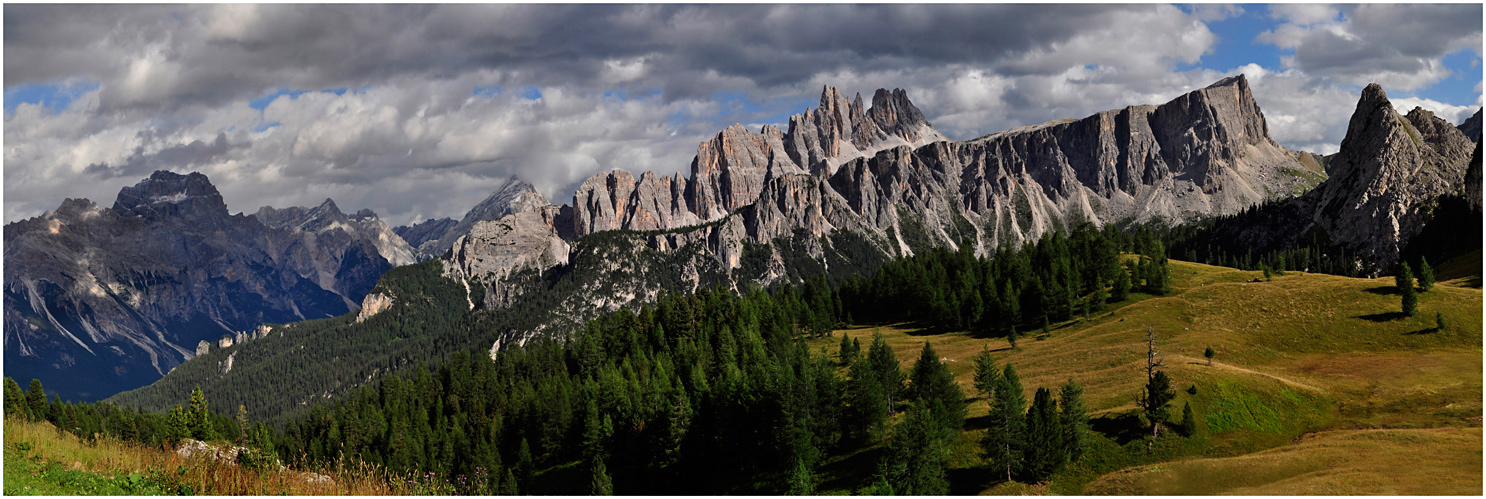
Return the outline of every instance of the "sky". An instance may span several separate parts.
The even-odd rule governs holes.
[[[4,5],[3,219],[6,223],[40,215],[71,196],[111,206],[119,190],[161,170],[204,172],[222,193],[231,212],[255,213],[260,207],[316,206],[328,196],[349,212],[370,207],[392,226],[441,217],[459,218],[514,173],[556,203],[568,203],[581,180],[612,169],[687,174],[698,145],[731,124],[787,126],[788,116],[816,105],[826,84],[869,101],[876,88],[902,88],[940,132],[959,141],[1019,126],[1141,104],[1159,104],[1233,74],[1246,74],[1274,139],[1287,147],[1326,154],[1337,151],[1363,85],[1380,82],[1401,112],[1419,105],[1456,124],[1482,106],[1482,5],[1478,4],[918,5],[282,5]]]

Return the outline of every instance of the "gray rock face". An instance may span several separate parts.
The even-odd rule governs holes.
[[[511,247],[487,244],[468,248],[452,266],[467,266],[476,254],[495,264],[482,272],[507,276],[513,267],[543,260],[509,255],[540,255],[554,247],[552,233],[569,240],[588,234],[619,229],[650,232],[635,235],[652,252],[700,251],[706,261],[681,259],[684,268],[667,269],[688,277],[683,289],[739,268],[748,249],[784,238],[797,241],[808,258],[825,259],[835,234],[847,233],[887,257],[970,241],[979,255],[1085,221],[1097,224],[1161,220],[1180,222],[1201,216],[1233,213],[1262,201],[1293,196],[1325,179],[1319,163],[1275,144],[1244,77],[1236,75],[1158,106],[1138,106],[1015,129],[963,142],[950,141],[934,131],[902,90],[876,92],[871,109],[863,110],[860,95],[851,102],[827,86],[820,107],[792,117],[787,134],[769,126],[756,133],[734,125],[698,147],[690,179],[615,171],[588,178],[575,194],[569,235],[541,227],[535,214],[562,227],[561,217],[545,215],[567,207],[531,210],[531,237],[510,241]],[[571,314],[589,316],[652,297],[657,290],[643,282],[614,296],[574,297]],[[769,283],[787,274],[783,255],[771,245],[764,274],[726,278],[735,288],[743,279]],[[598,269],[607,290],[630,281],[624,269]],[[512,290],[496,286],[487,297],[487,306],[510,302]],[[483,283],[479,270],[464,274]]]
[[[416,249],[421,247],[424,243],[437,240],[447,231],[459,222],[450,218],[440,218],[427,220],[408,226],[399,226],[392,229],[412,247]]]
[[[1464,194],[1465,198],[1473,207],[1480,208],[1482,205],[1483,198],[1482,182],[1483,178],[1482,171],[1482,142],[1477,140],[1467,171],[1465,183]]]
[[[164,171],[121,191],[112,208],[101,208],[88,200],[68,199],[55,211],[5,226],[4,341],[7,376],[42,379],[48,389],[73,400],[93,400],[152,382],[174,366],[195,355],[200,342],[267,323],[333,316],[352,311],[393,260],[406,261],[412,252],[368,210],[347,218],[329,202],[315,209],[260,210],[259,216],[230,215],[218,192],[202,174],[181,175]]]
[[[499,306],[510,300],[510,288],[503,285],[503,281],[514,272],[529,268],[539,270],[568,262],[569,244],[558,236],[555,224],[558,208],[551,206],[541,209],[530,209],[497,219],[477,222],[468,233],[457,240],[446,261],[445,274],[450,277],[468,282],[472,279],[487,286],[486,300],[488,305]]]
[[[551,204],[534,187],[512,175],[506,182],[489,196],[466,213],[458,222],[443,228],[438,234],[432,233],[446,222],[431,221],[419,226],[425,232],[416,236],[423,241],[417,245],[418,252],[425,258],[437,257],[446,253],[454,246],[456,240],[469,232],[474,225],[481,221],[498,219],[510,214],[531,209],[537,209]],[[413,232],[412,228],[398,227],[404,232]]]
[[[1453,192],[1464,183],[1474,145],[1456,128],[1418,107],[1406,117],[1396,112],[1381,86],[1372,84],[1364,89],[1338,153],[1333,159],[1333,176],[1299,201],[1313,208],[1312,222],[1338,242],[1361,254],[1371,255],[1380,269],[1390,268],[1409,239],[1421,230],[1426,217],[1425,207],[1439,195]]]
[[[1475,142],[1481,142],[1482,136],[1482,109],[1477,109],[1479,110],[1459,125],[1458,128],[1467,138]]]

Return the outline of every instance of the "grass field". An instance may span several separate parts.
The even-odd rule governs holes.
[[[1024,338],[1014,351],[1002,338],[977,338],[965,333],[922,334],[907,325],[856,327],[835,332],[859,338],[865,348],[874,332],[880,332],[908,371],[925,342],[931,342],[969,395],[974,395],[971,360],[984,346],[1001,365],[1009,361],[1019,370],[1028,400],[1037,387],[1054,388],[1071,378],[1083,385],[1096,436],[1088,455],[1044,485],[1001,484],[984,468],[975,444],[984,430],[985,400],[975,395],[961,440],[952,450],[950,476],[955,494],[1083,493],[1392,494],[1481,492],[1482,340],[1482,293],[1478,279],[1455,279],[1421,295],[1416,317],[1402,317],[1392,278],[1362,279],[1292,272],[1260,283],[1261,273],[1172,261],[1173,293],[1162,298],[1138,295],[1106,312],[1054,325],[1049,335]],[[1189,401],[1200,423],[1198,436],[1184,438],[1169,434],[1149,443],[1139,433],[1135,402],[1144,382],[1144,326],[1153,327],[1177,394],[1173,412]],[[813,339],[811,350],[834,356],[840,337]],[[860,477],[836,476],[822,487],[855,482]],[[1201,354],[1209,345],[1218,353],[1210,367]],[[1427,449],[1438,455],[1429,458],[1391,459],[1423,453]],[[1436,331],[1435,312],[1444,316],[1448,327]],[[1206,473],[1235,479],[1198,479]],[[831,476],[835,462],[828,462],[823,474]],[[1296,463],[1320,462],[1314,469]],[[844,475],[855,467],[837,466]]]
[[[165,449],[144,447],[106,438],[89,442],[69,433],[59,431],[49,423],[7,418],[4,422],[4,495],[402,495],[426,493],[453,493],[447,484],[420,483],[380,476],[374,470],[323,470],[319,476],[289,469],[253,471],[203,458],[183,458]]]

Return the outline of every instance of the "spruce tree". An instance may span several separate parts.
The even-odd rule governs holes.
[[[1408,290],[1414,289],[1414,278],[1410,266],[1405,262],[1401,262],[1395,276],[1395,284],[1400,293],[1404,293]]]
[[[1004,474],[1005,481],[1011,481],[1014,474],[1020,472],[1022,452],[1024,445],[1024,425],[1025,401],[1019,378],[1009,362],[999,378],[988,416],[989,423],[986,435],[981,444],[983,452],[991,462],[992,468],[998,476]]]
[[[912,376],[908,389],[908,396],[922,404],[934,404],[933,406],[944,410],[942,417],[944,423],[958,432],[963,423],[965,407],[965,397],[953,375],[934,350],[929,342],[925,342],[920,358],[916,361],[912,371]]]
[[[26,408],[25,395],[15,380],[7,376],[4,379],[4,416],[9,417],[27,417],[28,412]]]
[[[1090,299],[1093,312],[1102,312],[1106,307],[1110,296],[1102,277],[1096,277],[1094,289]]]
[[[1125,268],[1121,266],[1116,266],[1114,283],[1111,295],[1111,301],[1116,302],[1121,302],[1129,298],[1129,294],[1132,287],[1132,280],[1130,274],[1126,272]]]
[[[212,421],[207,401],[198,384],[191,394],[189,410],[187,417],[190,427],[190,432],[196,439],[205,441],[217,438],[217,433]]]
[[[1061,469],[1066,460],[1064,437],[1064,429],[1061,423],[1056,403],[1048,389],[1040,387],[1036,392],[1031,406],[1025,417],[1025,424],[1027,440],[1024,452],[1024,470],[1028,478],[1033,482],[1042,482]]]
[[[869,367],[876,376],[881,386],[888,413],[892,414],[895,410],[895,406],[903,386],[904,378],[895,355],[891,348],[887,344],[878,331],[874,336],[868,355]]]
[[[1437,311],[1436,316],[1436,331],[1443,331],[1446,327],[1446,323],[1442,313]]]
[[[614,495],[612,481],[609,476],[605,465],[602,459],[595,458],[591,458],[589,462],[590,474],[590,480],[589,495],[604,496]]]
[[[1190,437],[1195,434],[1196,426],[1196,422],[1189,402],[1185,402],[1182,413],[1182,419],[1179,427],[1180,432],[1183,436]]]
[[[39,379],[33,379],[30,383],[26,396],[27,405],[29,406],[31,413],[33,419],[40,419],[45,412],[47,403],[46,395]]]
[[[1175,396],[1175,392],[1171,388],[1169,376],[1163,371],[1155,371],[1145,387],[1145,395],[1142,401],[1142,408],[1148,420],[1152,426],[1153,434],[1158,431],[1160,425],[1169,419],[1169,404]]]
[[[1432,269],[1425,258],[1421,257],[1421,263],[1419,271],[1418,284],[1420,291],[1427,292],[1431,290],[1435,282],[1435,278]]]
[[[815,495],[815,490],[814,477],[812,472],[802,459],[797,458],[795,461],[796,464],[789,478],[789,486],[788,495],[799,496],[804,496]]]
[[[848,334],[844,333],[840,344],[838,357],[841,365],[844,366],[849,366],[856,361],[855,360],[857,352],[853,350],[853,344],[851,339]]]
[[[1215,352],[1211,346],[1207,346],[1204,352],[1204,356],[1207,360],[1207,363],[1210,367],[1212,364],[1212,360],[1215,356]]]
[[[995,365],[987,346],[983,345],[981,352],[977,354],[973,361],[974,367],[974,385],[978,392],[989,400],[993,398],[1000,374]]]
[[[1061,389],[1059,405],[1065,455],[1069,461],[1074,461],[1081,457],[1085,450],[1084,446],[1083,433],[1088,426],[1088,419],[1087,410],[1082,401],[1083,388],[1070,377]]]
[[[1403,315],[1410,317],[1414,316],[1417,312],[1418,296],[1413,286],[1404,286],[1401,298],[1401,307]]]

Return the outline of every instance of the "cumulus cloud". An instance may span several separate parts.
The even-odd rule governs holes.
[[[1308,4],[1285,4],[1270,6],[1271,16],[1282,21],[1280,25],[1259,35],[1257,41],[1292,50],[1294,54],[1283,59],[1286,66],[1299,69],[1310,75],[1335,78],[1347,84],[1360,85],[1376,82],[1390,88],[1412,91],[1451,76],[1441,59],[1447,54],[1468,49],[1480,56],[1482,48],[1481,27],[1482,5],[1476,4],[1436,4],[1428,5],[1372,4],[1337,6]]]
[[[1246,14],[1244,8],[1226,5],[847,5],[60,5],[5,5],[5,90],[48,85],[72,101],[64,107],[19,103],[4,117],[5,219],[9,222],[55,208],[64,197],[85,197],[110,205],[118,190],[157,169],[198,170],[210,176],[234,211],[316,204],[329,196],[348,209],[372,208],[393,224],[444,216],[458,217],[513,173],[532,183],[554,202],[567,202],[582,179],[612,168],[669,173],[687,169],[698,144],[732,123],[775,124],[815,103],[825,84],[870,98],[876,88],[903,88],[941,132],[958,139],[1135,104],[1160,103],[1238,71],[1249,75],[1276,139],[1289,146],[1323,152],[1340,140],[1358,88],[1350,79],[1381,75],[1415,86],[1443,77],[1442,54],[1480,45],[1480,29],[1449,19],[1478,6],[1433,6],[1429,8],[1276,6],[1268,11],[1279,25],[1260,41],[1295,52],[1282,67],[1202,68],[1218,40],[1208,24]],[[1317,52],[1356,37],[1349,61]],[[1450,22],[1415,39],[1404,39],[1419,23]],[[1386,72],[1360,75],[1369,64]]]

